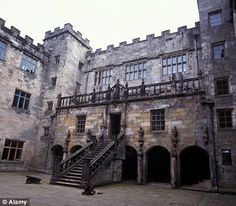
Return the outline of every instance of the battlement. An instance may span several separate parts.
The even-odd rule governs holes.
[[[10,27],[10,29],[5,26],[5,22],[6,23],[4,19],[0,18],[0,29],[10,36],[14,38],[16,41],[17,42],[24,47],[28,47],[26,48],[34,51],[33,52],[37,51],[35,52],[45,53],[44,46],[38,43],[37,45],[34,45],[34,40],[30,37],[27,35],[25,35],[25,37],[20,36],[20,32],[22,32],[13,26]],[[9,38],[7,37],[6,37],[7,39]]]
[[[177,29],[177,32],[170,33],[172,32],[169,30],[162,31],[160,36],[155,37],[155,34],[150,34],[146,36],[146,39],[142,40],[138,37],[139,38],[134,38],[131,43],[127,43],[127,41],[120,42],[119,44],[120,45],[116,47],[112,44],[113,45],[108,45],[106,50],[102,50],[101,48],[96,49],[95,52],[88,51],[87,54],[87,56],[93,56],[103,54],[109,51],[122,49],[123,48],[127,46],[132,46],[140,43],[147,42],[151,41],[155,39],[163,39],[167,41],[170,40],[172,40],[173,35],[179,35],[186,32],[199,28],[199,22],[195,22],[195,27],[191,28],[187,28],[187,26],[182,26]]]
[[[65,23],[63,28],[57,27],[55,28],[53,32],[50,30],[45,33],[45,36],[44,41],[52,38],[56,37],[65,33],[69,33],[70,34],[76,39],[80,42],[86,47],[90,50],[89,41],[87,38],[83,38],[81,33],[78,31],[73,30],[73,26],[69,23]]]

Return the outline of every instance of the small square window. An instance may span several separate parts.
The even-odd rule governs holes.
[[[215,12],[209,13],[209,18],[210,26],[212,27],[217,26],[222,24],[222,18],[221,11],[217,11]]]
[[[52,111],[53,105],[53,101],[48,101],[47,104],[47,111]]]
[[[54,57],[55,59],[55,64],[59,64],[60,60],[60,55],[58,55]]]
[[[52,86],[56,86],[57,78],[58,77],[53,77],[51,78]]]
[[[222,164],[225,165],[232,165],[231,150],[227,149],[223,149],[222,152]]]
[[[47,137],[49,136],[49,127],[44,127],[44,136]]]
[[[215,80],[216,84],[216,95],[220,95],[229,94],[229,85],[228,78],[223,78],[221,79],[217,79]]]

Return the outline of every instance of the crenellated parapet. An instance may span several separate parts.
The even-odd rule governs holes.
[[[127,43],[127,41],[120,42],[119,44],[120,45],[116,47],[113,45],[108,45],[106,50],[102,50],[101,48],[96,49],[95,52],[88,51],[87,54],[87,56],[94,56],[107,53],[108,52],[113,51],[117,51],[126,47],[131,47],[141,43],[146,43],[148,44],[153,41],[157,41],[159,40],[164,41],[162,40],[167,41],[171,40],[176,37],[185,33],[187,33],[193,31],[193,35],[199,33],[199,22],[195,22],[195,27],[191,28],[187,28],[187,26],[178,27],[177,32],[170,33],[172,32],[170,30],[166,30],[161,32],[161,36],[155,36],[155,34],[150,34],[146,36],[146,39],[142,40],[138,37],[139,38],[134,38],[131,43]]]
[[[0,31],[1,39],[9,43],[14,47],[25,52],[29,53],[39,59],[43,59],[44,57],[48,57],[49,55],[45,50],[44,46],[43,45],[38,43],[37,45],[34,44],[34,40],[30,37],[27,35],[25,35],[25,37],[20,36],[20,30],[19,30],[13,26],[12,26],[9,28],[5,26],[5,20],[1,18],[0,19]]]
[[[73,26],[69,23],[65,24],[63,28],[57,27],[55,28],[53,32],[50,30],[45,33],[45,36],[44,41],[49,40],[49,39],[57,37],[66,33],[70,34],[72,36],[88,49],[92,49],[91,48],[89,45],[89,40],[87,38],[83,38],[81,33],[78,31],[73,30]]]

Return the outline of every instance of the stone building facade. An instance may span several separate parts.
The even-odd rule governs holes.
[[[98,49],[93,53],[88,40],[82,37],[81,33],[74,31],[71,24],[66,24],[61,28],[46,32],[43,45],[34,45],[30,36],[20,37],[20,31],[13,27],[7,28],[4,20],[0,19],[0,65],[2,93],[1,103],[0,146],[0,171],[33,169],[43,171],[55,170],[55,157],[60,157],[63,175],[60,180],[65,180],[72,176],[67,174],[81,157],[86,148],[92,148],[91,142],[102,141],[107,143],[101,151],[92,153],[94,159],[89,163],[95,173],[90,180],[95,184],[102,184],[121,181],[125,179],[135,179],[140,185],[149,182],[169,182],[173,188],[185,184],[195,184],[208,179],[212,189],[216,190],[220,187],[236,187],[236,150],[235,146],[236,128],[236,82],[235,71],[236,41],[235,24],[236,20],[235,1],[207,0],[198,0],[200,21],[196,23],[194,28],[180,27],[174,34],[164,30],[160,36],[147,35],[145,40],[133,39],[132,43],[121,42],[117,48],[110,44],[106,50]]]

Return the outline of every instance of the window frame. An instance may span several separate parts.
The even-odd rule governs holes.
[[[21,58],[20,69],[27,72],[34,73],[35,73],[37,66],[37,60],[31,56],[24,53],[23,53]]]
[[[147,61],[145,60],[142,60],[131,62],[125,64],[125,81],[131,81],[144,79],[146,78],[147,68]]]
[[[218,96],[222,96],[230,94],[230,88],[229,77],[219,77],[221,78],[216,78],[215,81],[215,95]],[[226,86],[226,88],[223,87]],[[228,82],[223,82],[226,81]]]
[[[233,119],[232,115],[233,109],[231,108],[226,108],[222,109],[217,109],[217,121],[218,125],[217,123],[219,129],[232,129],[233,127]],[[230,115],[227,115],[226,112],[230,112]],[[222,121],[220,120],[225,119]],[[222,115],[223,113],[223,117]]]
[[[3,161],[21,161],[23,151],[24,147],[24,141],[20,140],[6,139],[5,140],[5,141],[2,154],[1,159]],[[10,158],[12,154],[13,153],[14,153],[14,157],[13,160],[11,159]],[[4,158],[4,152],[7,153],[7,158]],[[7,145],[7,141],[9,141],[9,145]],[[13,143],[16,143],[16,146],[13,145]],[[19,147],[19,144],[21,144],[21,147]],[[20,154],[18,154],[18,151],[20,151]],[[17,155],[19,155],[19,158],[17,158]]]
[[[164,55],[161,59],[162,72],[162,76],[166,76],[179,73],[183,73],[187,71],[188,60],[187,51],[186,53],[182,53],[165,56]],[[181,61],[180,59],[181,57]]]
[[[15,91],[13,99],[12,106],[20,109],[28,111],[29,110],[29,106],[30,102],[31,94],[24,91],[23,90],[15,89]],[[22,107],[21,105],[22,103]],[[21,102],[22,101],[24,102]]]
[[[212,59],[216,61],[219,60],[223,59],[225,56],[225,42],[216,42],[218,43],[214,43],[211,45],[212,53]],[[221,46],[224,48],[221,50],[221,54],[218,53],[218,51],[216,51],[217,47],[220,47]]]
[[[100,69],[96,70],[94,76],[95,74],[94,79],[94,86],[99,86],[108,85],[112,83],[113,72],[113,68],[107,68],[103,69]]]
[[[210,28],[211,27],[215,27],[219,26],[223,24],[222,14],[222,10],[218,10],[208,13],[208,19]],[[219,18],[212,19],[210,18],[215,16],[216,18],[216,15],[220,15]],[[217,21],[214,20],[217,19]]]
[[[166,113],[165,109],[154,109],[156,110],[151,110],[150,123],[151,128],[151,132],[162,132],[166,130],[166,122],[165,117]],[[158,112],[159,112],[159,114],[155,114]],[[156,118],[153,118],[154,117]]]
[[[7,44],[1,40],[0,41],[0,60],[4,60],[5,55],[7,46]]]
[[[77,115],[76,122],[77,134],[84,134],[85,130],[86,122],[86,115],[84,114],[80,114],[82,115]]]

